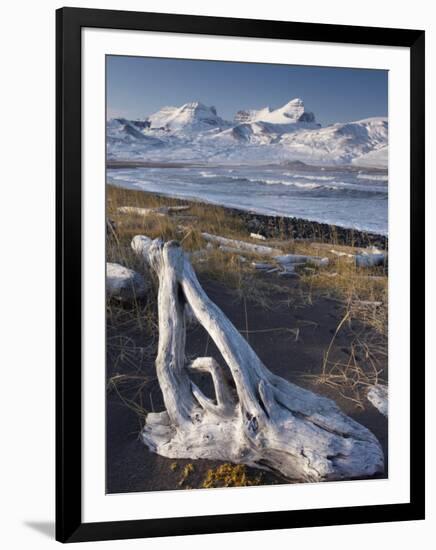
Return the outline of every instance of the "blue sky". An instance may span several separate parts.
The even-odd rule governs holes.
[[[239,109],[258,109],[267,105],[275,109],[296,97],[302,98],[308,111],[313,111],[317,119],[323,126],[336,122],[346,122],[374,116],[388,116],[388,72],[377,70],[241,63],[115,56],[107,56],[107,117],[143,118],[167,105],[179,106],[190,101],[200,101],[207,105],[214,105],[221,117],[230,120]]]

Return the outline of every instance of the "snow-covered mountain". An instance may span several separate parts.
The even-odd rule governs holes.
[[[227,128],[231,123],[223,120],[217,114],[215,107],[208,107],[200,102],[192,102],[179,107],[165,107],[161,109],[147,118],[151,129],[182,133],[205,132],[212,130]]]
[[[318,127],[321,125],[315,123],[315,117],[313,113],[305,110],[303,101],[299,98],[295,98],[280,108],[273,110],[268,106],[258,110],[238,111],[235,116],[235,122],[239,123],[262,122],[267,122],[276,124],[312,123],[314,127]]]
[[[324,127],[317,122],[313,113],[306,110],[302,99],[296,98],[277,109],[243,110],[236,113],[234,121],[228,121],[221,118],[214,107],[208,107],[199,102],[193,102],[177,107],[165,107],[142,120],[110,119],[107,124],[107,154],[109,159],[127,159],[171,161],[179,160],[192,161],[240,162],[277,162],[298,160],[312,164],[360,164],[370,166],[387,166],[388,126],[387,118],[376,117],[350,123],[339,123]]]

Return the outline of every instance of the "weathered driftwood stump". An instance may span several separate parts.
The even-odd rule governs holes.
[[[270,372],[226,316],[208,297],[202,288],[186,255],[176,241],[165,243],[137,235],[132,242],[133,249],[141,255],[158,277],[159,346],[156,362],[157,376],[163,395],[166,410],[159,413],[148,413],[142,435],[143,441],[154,452],[170,458],[211,459],[240,463],[277,472],[289,479],[317,481],[369,476],[383,471],[384,458],[379,442],[370,431],[341,412],[334,402],[297,386]],[[185,355],[185,310],[187,303],[199,322],[208,332],[221,353],[226,365],[222,366],[212,357],[200,357],[188,364]],[[210,373],[215,390],[215,399],[208,398],[191,379],[192,370]]]

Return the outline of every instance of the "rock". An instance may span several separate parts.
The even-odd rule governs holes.
[[[380,413],[387,417],[388,415],[388,386],[380,384],[377,384],[370,387],[367,392],[367,399],[371,402],[374,407],[378,409]]]
[[[234,209],[231,209],[233,213],[242,219],[250,232],[262,234],[268,238],[281,238],[285,237],[293,239],[300,239],[312,241],[322,244],[330,243],[330,248],[333,243],[340,245],[348,245],[356,247],[361,247],[374,246],[382,250],[386,249],[388,240],[386,236],[376,234],[307,220],[296,218],[264,215],[252,212],[245,212]]]
[[[116,263],[112,263],[108,262],[106,265],[106,289],[107,295],[111,298],[115,298],[123,302],[130,302],[136,299],[144,297],[149,286],[146,282],[143,276],[133,270]]]

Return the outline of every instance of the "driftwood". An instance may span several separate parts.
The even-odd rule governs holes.
[[[387,260],[387,252],[380,249],[374,246],[366,248],[357,248],[355,253],[351,253],[338,250],[332,249],[330,244],[325,243],[311,243],[311,246],[316,249],[324,249],[339,257],[346,258],[355,262],[356,267],[367,267],[380,266],[385,264]]]
[[[263,256],[275,256],[283,254],[282,250],[275,248],[263,245],[259,245],[238,240],[218,236],[203,232],[202,235],[205,240],[225,247],[229,247],[240,252],[248,252],[253,254],[257,254]]]
[[[329,249],[330,253],[335,255],[339,257],[343,257],[349,259],[354,259],[356,255],[341,251],[338,251],[334,249]]]
[[[232,254],[240,255],[241,254],[241,250],[236,248],[220,245],[218,248],[220,251]],[[212,243],[207,243],[210,244]]]
[[[383,305],[383,302],[381,301],[360,300],[352,300],[352,305],[356,307],[379,307]]]
[[[191,206],[187,205],[185,206],[165,206],[153,208],[148,208],[132,206],[123,206],[117,208],[117,212],[123,214],[131,214],[138,215],[146,217],[146,216],[153,215],[164,216],[169,214],[176,213],[188,210]]]
[[[108,263],[106,265],[106,291],[108,296],[124,302],[129,302],[144,296],[149,286],[146,282],[143,276],[136,272],[117,263]]]
[[[326,257],[322,257],[293,254],[284,254],[281,249],[271,247],[263,245],[259,245],[239,240],[227,238],[207,233],[202,233],[203,238],[210,243],[217,244],[222,251],[237,254],[243,252],[271,258],[285,269],[291,264],[302,265],[306,264],[321,267],[328,265],[330,260]],[[255,235],[251,234],[252,238]]]
[[[385,264],[386,260],[386,255],[383,253],[371,253],[369,254],[360,254],[355,256],[355,262],[357,267],[367,267],[380,266]]]
[[[286,255],[275,256],[274,259],[276,261],[280,264],[284,266],[295,265],[303,265],[307,264],[319,267],[326,266],[329,264],[329,259],[325,257],[324,258],[312,256],[292,254],[284,254]]]
[[[265,241],[267,240],[265,236],[258,233],[250,233],[250,237],[255,239]]]
[[[252,262],[251,265],[253,267],[257,270],[263,270],[268,271],[274,269],[275,266],[273,264],[262,262]]]
[[[297,386],[274,374],[267,369],[247,342],[223,313],[209,298],[201,287],[189,260],[178,243],[149,239],[143,236],[135,236],[131,246],[149,265],[159,279],[158,301],[159,339],[156,370],[166,409],[163,413],[148,413],[141,435],[145,444],[156,453],[171,458],[208,459],[228,461],[278,472],[285,478],[312,481],[371,476],[383,470],[384,458],[379,442],[369,430],[342,413],[334,402]],[[185,309],[187,302],[198,321],[214,341],[224,360],[224,367],[212,357],[200,357],[188,363],[185,354]],[[214,398],[206,397],[190,376],[193,371],[208,373],[212,379],[215,391]]]
[[[380,413],[387,417],[388,415],[388,387],[385,385],[378,384],[370,387],[367,392],[367,398],[372,404],[372,405],[378,409]]]

